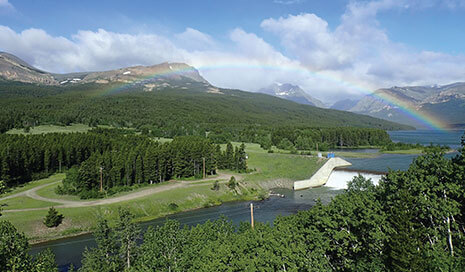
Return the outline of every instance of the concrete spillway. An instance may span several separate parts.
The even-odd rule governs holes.
[[[313,176],[309,179],[294,182],[294,187],[293,185],[294,190],[298,190],[322,186],[326,183],[334,168],[341,167],[349,166],[352,164],[341,158],[338,157],[334,158],[330,158]]]

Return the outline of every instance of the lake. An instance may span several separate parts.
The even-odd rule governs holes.
[[[374,158],[344,158],[353,164],[348,169],[356,172],[342,171],[333,171],[326,185],[322,187],[299,191],[280,189],[272,190],[276,193],[283,194],[284,198],[273,196],[266,200],[253,202],[255,209],[254,216],[256,221],[272,223],[277,216],[284,216],[294,214],[299,211],[311,208],[315,203],[316,199],[320,198],[323,203],[327,203],[335,196],[345,189],[349,180],[359,172],[377,183],[381,176],[365,172],[386,172],[390,169],[397,170],[405,170],[417,155],[382,154]],[[140,224],[144,227],[163,224],[166,218],[179,220],[182,225],[195,225],[210,220],[214,220],[224,215],[237,224],[243,221],[250,221],[249,208],[250,202],[231,202],[219,206],[180,213]],[[56,256],[61,271],[66,271],[68,266],[71,262],[76,266],[80,266],[80,260],[85,247],[94,247],[95,243],[91,235],[87,234],[32,246],[30,253],[34,254],[48,247],[52,249]],[[433,144],[447,145],[458,150],[460,146],[460,139],[464,132],[463,130],[457,130],[445,132],[419,130],[417,131],[401,131],[389,132],[392,140],[410,143],[418,143],[426,145]],[[376,152],[371,149],[364,152]],[[448,158],[456,154],[447,154]]]

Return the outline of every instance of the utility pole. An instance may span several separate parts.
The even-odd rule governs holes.
[[[206,177],[206,170],[205,167],[206,169],[205,164],[205,157],[203,157],[203,179],[207,178]]]
[[[103,192],[103,167],[100,167],[100,192]]]
[[[251,219],[251,226],[253,230],[254,227],[254,223],[253,208],[253,203],[250,204]]]

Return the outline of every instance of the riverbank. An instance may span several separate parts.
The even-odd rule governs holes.
[[[227,202],[240,201],[260,200],[268,197],[269,189],[275,187],[284,187],[293,181],[308,178],[321,167],[322,163],[318,158],[298,155],[268,153],[255,144],[246,144],[246,151],[249,156],[248,166],[253,172],[246,174],[241,174],[229,172],[222,173],[229,176],[233,175],[240,184],[234,191],[226,185],[228,178],[213,177],[208,180],[186,181],[174,181],[174,183],[186,183],[188,186],[174,188],[136,198],[115,203],[92,206],[72,207],[60,207],[60,202],[67,201],[81,201],[69,196],[54,202],[41,201],[26,195],[22,195],[5,200],[0,203],[11,205],[6,209],[21,208],[38,208],[38,210],[26,210],[18,212],[4,212],[0,220],[9,220],[21,231],[27,235],[32,243],[44,242],[91,232],[98,218],[106,218],[111,224],[115,221],[118,207],[122,206],[127,207],[134,213],[138,222],[143,222],[173,214],[196,209],[220,205]],[[64,216],[64,221],[59,227],[50,229],[45,227],[42,222],[50,206],[55,206]],[[57,177],[52,176],[51,180],[41,181],[30,183],[36,186],[47,184],[52,187],[46,187],[36,191],[38,195],[49,198],[54,196],[53,187],[57,185]],[[162,184],[135,189],[141,191],[159,186],[166,186]],[[221,187],[217,190],[212,190],[214,182],[218,180]],[[124,195],[135,193],[134,191],[122,193]],[[32,185],[28,185],[27,189],[31,189]],[[10,196],[18,192],[10,192]]]

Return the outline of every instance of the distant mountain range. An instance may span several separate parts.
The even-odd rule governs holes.
[[[283,84],[275,83],[267,87],[258,90],[258,92],[267,94],[292,101],[297,103],[314,106],[322,108],[328,108],[324,103],[308,94],[303,89],[298,86],[287,83]]]
[[[278,87],[273,94],[290,97],[305,99],[307,106],[269,95],[215,87],[202,77],[194,67],[181,63],[166,63],[150,66],[136,66],[100,72],[87,72],[63,74],[56,74],[43,71],[33,67],[20,59],[8,53],[0,53],[0,123],[18,125],[26,123],[38,124],[54,122],[63,123],[87,123],[114,124],[125,126],[149,126],[162,127],[166,130],[179,131],[192,131],[210,128],[221,128],[228,130],[254,125],[271,127],[280,126],[323,127],[341,127],[346,126],[388,129],[407,129],[411,127],[359,114],[315,107],[310,105],[324,106],[321,102],[306,95],[300,88],[287,84]]]
[[[391,121],[414,126],[418,128],[426,128],[425,124],[417,119],[412,118],[410,113],[420,116],[432,116],[440,122],[442,126],[457,127],[465,127],[465,82],[459,82],[447,85],[394,87],[390,88],[380,89],[371,94],[364,97],[353,105],[354,101],[340,101],[334,104],[332,108],[364,114]]]

